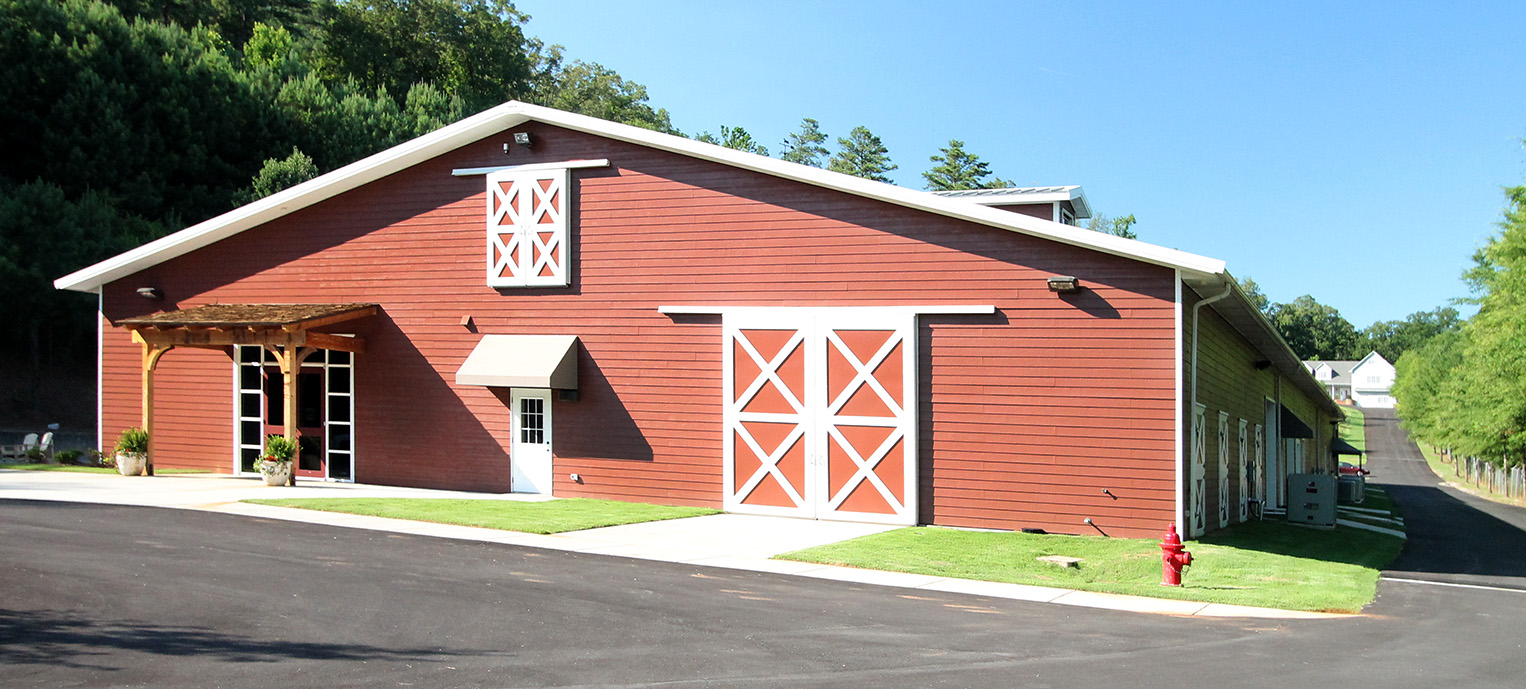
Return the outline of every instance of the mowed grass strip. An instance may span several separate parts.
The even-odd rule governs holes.
[[[571,498],[537,502],[482,499],[344,498],[296,498],[292,499],[249,499],[241,502],[265,505],[345,513],[541,534],[549,534],[628,524],[716,514],[718,509],[667,506],[604,500]]]
[[[1354,406],[1342,406],[1341,409],[1347,417],[1339,425],[1340,437],[1358,449],[1365,452],[1366,448],[1365,437],[1365,415],[1360,409]],[[1348,457],[1342,457],[1347,461],[1352,461],[1356,458]]]
[[[780,559],[967,579],[1045,586],[1078,590],[1307,611],[1356,612],[1374,599],[1379,570],[1398,555],[1403,539],[1341,526],[1332,531],[1312,530],[1284,523],[1263,521],[1237,525],[1187,545],[1195,563],[1185,571],[1183,588],[1162,587],[1159,542],[1155,540],[969,531],[932,527],[912,527],[780,555]],[[1035,559],[1048,554],[1082,558],[1078,568],[1064,568]]]

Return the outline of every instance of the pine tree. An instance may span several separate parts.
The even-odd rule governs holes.
[[[822,168],[829,151],[822,144],[826,142],[827,136],[821,132],[818,121],[811,118],[803,118],[799,131],[788,135],[782,144],[781,158],[786,161]]]
[[[702,133],[695,138],[700,141],[722,146],[736,150],[767,156],[769,151],[756,141],[745,128],[739,126],[734,128],[722,125],[719,138],[709,132]]]
[[[838,138],[839,152],[831,158],[828,166],[830,170],[888,183],[892,180],[885,174],[899,167],[889,161],[888,151],[880,139],[863,126],[857,126],[851,130],[849,136]]]
[[[964,142],[959,140],[950,140],[947,147],[940,149],[942,155],[931,156],[930,160],[938,165],[922,174],[927,183],[926,188],[933,191],[945,191],[1000,188],[1012,186],[1010,182],[998,178],[986,179],[992,175],[988,163],[980,160],[978,156],[964,150]]]

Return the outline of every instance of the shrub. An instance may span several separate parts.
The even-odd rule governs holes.
[[[59,463],[65,465],[70,465],[79,463],[80,457],[84,454],[82,451],[74,449],[58,451],[55,456]]]
[[[123,431],[116,442],[115,451],[119,453],[145,454],[148,452],[149,438],[147,431],[141,428],[133,427]]]
[[[293,459],[297,450],[296,444],[291,440],[283,436],[271,434],[266,437],[264,459],[268,461],[289,461]]]

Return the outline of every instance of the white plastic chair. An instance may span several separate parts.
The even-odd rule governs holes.
[[[45,457],[51,459],[54,453],[54,433],[51,431],[44,433],[38,445],[39,449],[44,453]]]

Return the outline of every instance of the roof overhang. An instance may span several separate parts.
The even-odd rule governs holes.
[[[1180,270],[1192,275],[1216,275],[1225,272],[1223,261],[985,206],[957,198],[950,198],[714,145],[686,138],[545,107],[510,101],[356,162],[60,278],[53,283],[59,289],[94,293],[109,283],[294,212],[497,133],[533,121],[709,161],[949,217]]]
[[[484,335],[457,372],[454,381],[459,385],[577,390],[577,335]]]
[[[1044,204],[1063,202],[1071,202],[1076,219],[1087,219],[1092,217],[1092,212],[1083,190],[1079,185],[1062,186],[944,191],[930,192],[937,196],[960,199],[965,201],[987,206],[999,207],[1015,205]]]
[[[307,347],[359,353],[365,348],[361,338],[316,332],[312,329],[372,316],[379,312],[379,305],[366,303],[345,304],[212,304],[118,320],[114,323],[131,331],[135,341],[156,347],[192,347],[219,348],[237,345],[286,346]]]
[[[1232,290],[1232,296],[1209,305],[1216,312],[1290,382],[1318,405],[1338,418],[1344,418],[1344,413],[1334,402],[1324,384],[1317,380],[1265,316],[1255,307],[1234,278],[1227,272],[1216,275],[1191,274],[1183,271],[1183,282],[1203,296],[1218,294],[1228,285]]]
[[[1330,448],[1333,453],[1339,455],[1362,455],[1366,453],[1358,449],[1346,441],[1339,437],[1333,437],[1330,444]]]
[[[1307,424],[1285,405],[1280,405],[1280,434],[1281,438],[1310,439],[1315,437],[1312,427]]]

